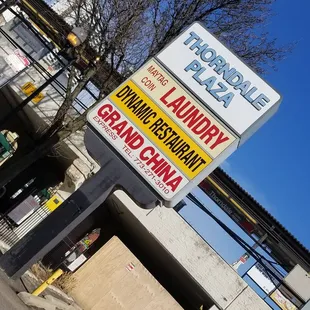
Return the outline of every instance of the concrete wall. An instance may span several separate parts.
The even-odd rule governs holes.
[[[120,220],[124,222],[128,221],[128,213],[132,214],[162,246],[167,251],[177,260],[192,277],[205,291],[219,308],[233,310],[233,309],[244,310],[252,309],[266,310],[270,308],[225,261],[200,237],[192,227],[188,225],[181,216],[172,209],[162,208],[159,207],[151,211],[139,208],[124,192],[116,191],[112,198],[114,202],[118,205],[118,213]]]

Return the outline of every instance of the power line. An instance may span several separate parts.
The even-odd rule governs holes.
[[[258,261],[262,259],[263,257],[266,261],[268,260],[259,253],[251,248],[251,246],[247,243],[220,220],[210,211],[192,194],[191,193],[187,195],[187,198],[196,205],[209,216],[228,234],[243,248],[247,251],[255,258],[257,258]]]
[[[220,220],[193,195],[194,194],[188,193],[187,198],[204,212],[210,217],[229,235],[259,263],[263,267],[267,274],[271,282],[277,287],[278,285],[274,283],[274,279],[276,280],[283,286],[298,300],[302,303],[301,299],[297,296],[295,294],[290,287],[289,287],[283,282],[283,278],[280,278],[278,274],[268,268],[264,262],[280,265],[269,260],[250,246],[248,243],[239,236]]]

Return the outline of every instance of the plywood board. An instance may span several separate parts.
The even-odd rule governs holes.
[[[136,310],[143,309],[147,310],[164,309],[183,309],[141,263],[116,236],[109,241],[105,245],[75,273],[78,285],[71,291],[72,297],[82,306],[84,310],[100,310],[107,309],[111,310],[124,309]]]

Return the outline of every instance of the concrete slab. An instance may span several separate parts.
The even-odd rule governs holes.
[[[49,310],[55,310],[57,309],[55,305],[52,304],[47,300],[41,297],[33,296],[30,294],[26,292],[22,292],[18,294],[18,296],[22,301],[25,305],[32,307],[36,307],[40,309]]]
[[[230,310],[250,310],[248,309],[255,310],[268,310],[273,309],[262,299],[249,287],[247,287],[232,303],[228,308],[225,309]]]
[[[56,306],[57,309],[64,310],[83,310],[78,305],[74,304],[70,305],[58,299],[53,296],[49,295],[46,295],[44,298],[52,304]]]
[[[0,309],[7,310],[26,310],[30,308],[26,307],[16,294],[16,292],[18,292],[24,289],[22,283],[18,280],[19,281],[14,281],[10,279],[1,271],[0,272]]]
[[[142,225],[154,240],[172,256],[174,260],[178,262],[204,290],[217,305],[224,309],[234,301],[248,285],[235,271],[230,265],[226,263],[206,241],[198,235],[196,231],[176,212],[172,209],[168,209],[164,207],[158,207],[152,211],[140,209],[123,191],[116,191],[112,197],[113,201],[117,204],[117,213],[120,221],[125,225],[127,225],[129,230],[136,230],[138,225]],[[149,251],[154,251],[155,256],[157,250],[149,248]]]
[[[46,295],[44,298],[39,296],[34,296],[29,293],[25,292],[22,292],[18,294],[18,296],[22,301],[24,304],[30,307],[35,307],[39,309],[52,310],[82,310],[79,306],[75,305],[70,305],[50,295]]]

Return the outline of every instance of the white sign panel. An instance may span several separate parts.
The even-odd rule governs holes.
[[[276,287],[279,283],[280,282],[276,279],[269,273],[266,270],[261,264],[258,263],[252,267],[247,273],[247,274],[264,292],[268,294],[272,292]],[[269,264],[265,263],[269,270],[271,270],[281,278],[282,278],[282,275],[273,267]]]
[[[211,114],[206,108],[191,95],[164,69],[155,60],[151,60],[133,75],[132,79],[141,90],[146,93],[151,100],[159,105],[174,122],[181,128],[203,149],[204,149],[211,158],[215,158],[220,155],[224,150],[236,140],[236,137]]]
[[[17,73],[22,70],[26,67],[30,65],[30,62],[26,56],[25,56],[21,50],[17,49],[16,49],[13,54],[8,55],[4,58],[7,63],[15,73]]]
[[[277,108],[280,103],[281,96],[221,43],[202,26],[198,23],[195,23],[184,32],[173,42],[157,55],[157,59],[197,96],[201,99],[204,104],[208,107],[236,133],[241,137],[249,136],[261,126],[272,114],[276,112]]]
[[[86,256],[82,254],[71,263],[67,266],[69,270],[73,272],[74,271],[79,267],[87,260]]]

